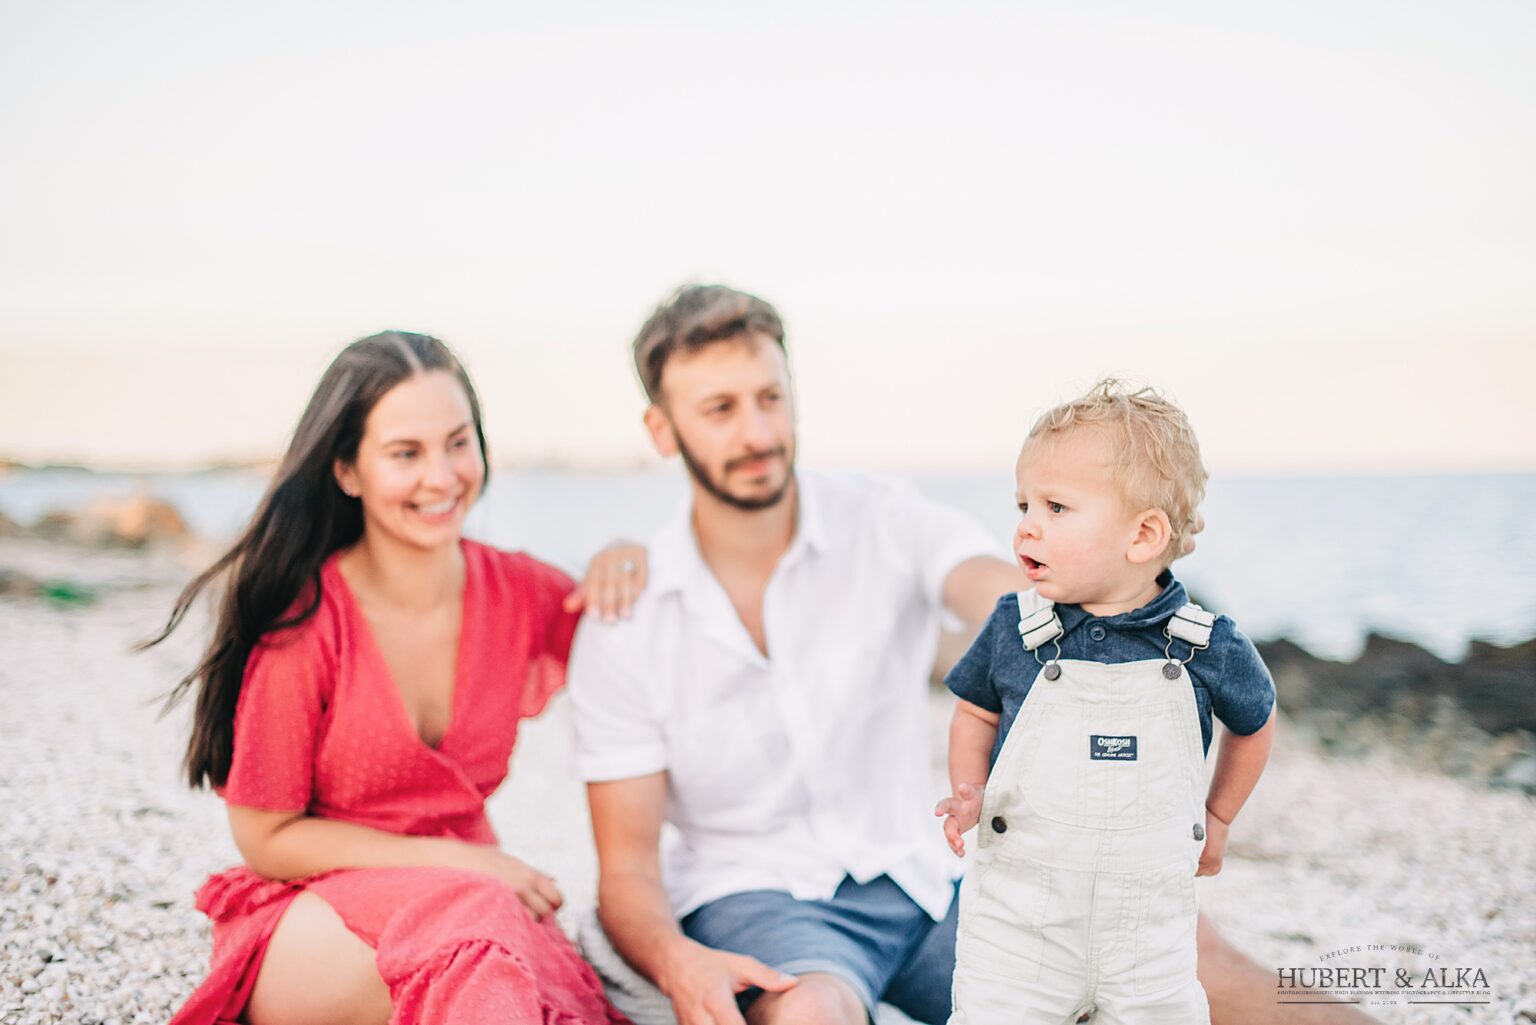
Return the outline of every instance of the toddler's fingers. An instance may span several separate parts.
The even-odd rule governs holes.
[[[958,821],[952,814],[945,820],[943,829],[947,841],[952,850],[959,856],[963,850],[963,841]]]

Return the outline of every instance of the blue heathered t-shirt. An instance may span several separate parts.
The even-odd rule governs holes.
[[[1272,679],[1253,643],[1226,616],[1216,616],[1208,648],[1198,652],[1186,668],[1193,685],[1205,752],[1212,741],[1212,713],[1234,734],[1251,735],[1268,721],[1276,698]],[[946,676],[946,686],[959,697],[1001,717],[991,760],[994,764],[1009,730],[1042,667],[1034,654],[1024,648],[1017,628],[1021,614],[1016,593],[1003,596],[971,647]],[[1139,609],[1113,616],[1097,617],[1072,604],[1055,605],[1065,633],[1059,639],[1062,659],[1117,663],[1165,658],[1164,625],[1188,600],[1185,588],[1167,570],[1157,579],[1164,589],[1158,597]],[[1181,661],[1190,655],[1190,644],[1176,639],[1171,653]],[[1054,657],[1055,647],[1048,641],[1040,650],[1041,661]]]

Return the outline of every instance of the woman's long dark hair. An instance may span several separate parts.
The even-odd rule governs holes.
[[[354,462],[369,413],[384,394],[403,381],[422,371],[443,370],[455,375],[467,397],[488,480],[489,470],[479,402],[470,380],[454,355],[437,338],[392,330],[358,340],[342,351],[324,373],[305,409],[274,478],[254,516],[231,549],[184,587],[161,634],[140,646],[141,651],[170,637],[204,589],[228,572],[229,579],[221,597],[213,637],[199,664],[166,696],[167,711],[197,684],[193,726],[183,766],[191,787],[225,784],[232,761],[234,718],[246,665],[253,649],[265,634],[299,625],[314,615],[321,603],[321,567],[329,555],[356,542],[364,532],[361,502],[342,493],[334,475],[335,461]]]

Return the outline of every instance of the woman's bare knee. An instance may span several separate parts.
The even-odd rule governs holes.
[[[346,928],[341,918],[320,896],[304,891],[295,898],[281,918],[269,942],[258,978],[243,1018],[251,1025],[385,1025],[391,1013],[389,992],[376,967],[374,949]]]

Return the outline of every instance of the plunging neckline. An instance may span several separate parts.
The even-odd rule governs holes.
[[[361,604],[339,565],[340,551],[331,557],[330,565],[350,613],[359,623],[358,631],[382,669],[381,676],[392,696],[389,702],[409,735],[426,751],[440,757],[458,725],[461,717],[460,703],[465,689],[462,673],[466,661],[465,654],[469,620],[464,611],[471,605],[468,599],[475,570],[461,538],[459,544],[464,567],[464,577],[460,597],[460,619],[452,673],[448,720],[435,745],[428,742],[413,719],[391,665],[379,645],[371,624],[363,610]]]

